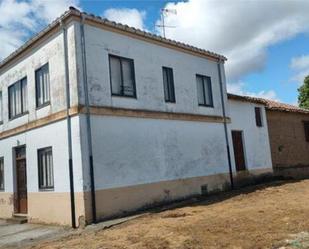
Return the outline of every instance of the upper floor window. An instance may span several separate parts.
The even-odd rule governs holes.
[[[38,151],[38,163],[39,183],[39,188],[42,189],[53,189],[54,185],[53,163],[52,149],[51,146],[46,148],[40,149]]]
[[[0,190],[4,190],[4,159],[2,156],[0,159]]]
[[[306,141],[309,142],[309,121],[304,121],[305,136]]]
[[[50,88],[49,69],[49,65],[48,63],[36,70],[35,74],[36,90],[36,105],[37,107],[41,107],[49,104],[50,102]]]
[[[3,102],[2,93],[0,90],[0,125],[3,121]]]
[[[175,97],[174,83],[173,74],[173,70],[172,68],[164,67],[162,68],[163,72],[163,78],[164,92],[165,100],[166,102],[170,102],[174,103],[176,102]]]
[[[19,116],[26,113],[28,109],[27,102],[27,78],[25,78],[10,86],[8,90],[9,94],[9,118],[11,119]]]
[[[211,78],[207,76],[200,75],[196,75],[197,86],[198,102],[199,105],[204,106],[213,107],[212,87],[211,84]]]
[[[112,95],[118,96],[135,97],[136,97],[135,81],[134,70],[134,63],[132,59],[129,59],[112,55],[109,55],[110,71],[111,89]]]
[[[262,127],[262,117],[261,108],[259,107],[255,107],[255,112],[256,126],[258,127]]]

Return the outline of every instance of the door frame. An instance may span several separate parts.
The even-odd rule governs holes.
[[[235,171],[237,173],[244,172],[248,170],[247,155],[246,150],[246,146],[244,136],[244,130],[233,129],[232,131],[231,129],[231,134],[233,150],[234,161]],[[240,132],[241,134],[242,143],[243,151],[244,160],[245,168],[244,170],[240,170],[238,171],[236,166],[236,162],[234,146],[233,136],[232,133],[235,132]]]
[[[26,158],[27,158],[26,146],[24,143],[23,145],[19,145],[15,147],[13,147],[13,160],[14,184],[14,214],[20,214],[27,215],[28,211],[28,190],[27,171],[27,162]],[[27,213],[21,213],[20,210],[18,194],[18,184],[17,173],[18,175],[17,168],[17,162],[20,160],[25,160],[26,179],[27,198]],[[23,148],[24,148],[25,152],[24,157],[20,158],[17,158],[16,155],[17,150]]]

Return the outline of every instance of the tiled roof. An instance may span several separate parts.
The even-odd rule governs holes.
[[[266,107],[266,109],[271,110],[281,111],[290,112],[300,113],[309,114],[309,110],[308,109],[304,109],[296,106],[271,100],[267,99],[254,97],[248,96],[244,96],[232,94],[228,93],[228,98],[231,99],[243,101],[256,103],[265,105]]]
[[[251,102],[260,104],[264,104],[265,106],[265,99],[254,97],[249,96],[239,95],[228,93],[228,99],[238,100],[240,101]]]
[[[169,39],[164,38],[155,34],[131,27],[102,18],[85,12],[81,12],[77,9],[71,6],[68,11],[67,11],[55,20],[40,32],[35,35],[19,48],[2,61],[0,63],[0,69],[6,65],[10,61],[23,52],[27,48],[31,46],[38,40],[45,36],[51,30],[56,27],[64,20],[72,16],[80,17],[82,14],[85,18],[85,20],[90,20],[101,24],[104,26],[112,28],[132,34],[147,39],[153,40],[160,43],[185,50],[195,53],[214,58],[215,59],[224,61],[228,59],[222,55],[203,49],[192,46],[184,43]]]

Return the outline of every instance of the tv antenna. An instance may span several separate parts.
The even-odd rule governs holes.
[[[175,26],[173,26],[165,25],[165,18],[168,14],[172,14],[177,15],[177,11],[174,9],[169,9],[163,8],[160,10],[161,14],[161,24],[155,26],[162,28],[163,37],[166,38],[165,28],[175,28]]]

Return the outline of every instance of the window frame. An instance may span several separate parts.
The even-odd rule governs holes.
[[[256,126],[260,128],[263,127],[263,121],[262,112],[262,108],[258,106],[255,106],[254,108],[255,116],[255,120]]]
[[[303,121],[305,136],[306,143],[307,142],[309,142],[309,121]]]
[[[53,191],[54,189],[55,182],[54,181],[54,166],[53,153],[52,146],[48,146],[48,147],[41,148],[37,150],[37,156],[38,174],[38,187],[39,191]],[[44,184],[41,184],[41,170],[40,159],[40,155],[43,153],[41,152],[51,151],[51,157],[52,155],[51,161],[52,159],[52,186],[41,186]]]
[[[27,76],[26,76],[12,84],[8,87],[8,112],[9,120],[12,120],[20,117],[25,115],[29,113],[28,108],[28,103],[27,105],[27,110],[24,110],[23,102],[24,98],[22,88],[22,84],[25,80],[26,82],[26,89],[27,93],[26,100],[28,102],[28,81]],[[18,84],[20,84],[20,95],[21,113],[17,114],[14,116],[12,116],[11,109],[11,96],[10,92],[12,88],[16,86]],[[16,106],[15,107],[16,109]]]
[[[209,76],[204,75],[200,74],[196,74],[196,78],[195,76],[197,91],[198,89],[197,83],[198,84],[197,78],[199,77],[203,79],[202,82],[203,82],[202,86],[203,90],[203,102],[205,103],[199,103],[199,101],[197,97],[198,104],[199,106],[208,107],[214,107],[213,95],[212,84],[211,77]],[[205,79],[209,79],[209,84],[208,89],[210,93],[210,100],[211,104],[206,104],[205,86]],[[198,94],[198,92],[196,93]],[[196,96],[198,97],[198,95]]]
[[[2,157],[4,156],[0,157],[0,173],[1,171],[1,164],[2,166],[2,183],[3,187],[1,187],[1,184],[0,185],[0,192],[6,191],[5,190],[5,176],[4,161],[4,157]],[[0,175],[0,183],[1,183],[1,173]]]
[[[166,103],[176,103],[175,87],[174,80],[173,68],[168,67],[164,66],[162,68],[163,83],[164,97]],[[164,75],[166,71],[167,75],[167,80],[165,83],[164,79]],[[168,96],[166,96],[165,89],[166,86],[168,92]],[[164,85],[167,84],[167,86]],[[170,76],[172,77],[169,77]]]
[[[47,106],[50,105],[51,101],[50,82],[50,77],[49,62],[46,63],[35,70],[35,99],[36,107],[37,111],[39,109]],[[37,76],[38,72],[42,70],[45,67],[47,67],[48,71],[48,85],[49,89],[48,90],[49,96],[49,100],[44,102],[44,100],[42,104],[39,104],[38,101],[38,83]]]
[[[133,59],[111,54],[108,55],[109,59],[109,70],[110,82],[111,96],[121,97],[132,98],[137,98],[136,87],[135,70],[134,61]],[[124,90],[122,88],[122,94],[113,93],[112,80],[112,75],[111,62],[111,58],[114,58],[119,60],[120,62],[121,80],[121,87],[123,88],[124,83],[123,80],[123,73],[122,60],[125,60],[130,62],[131,68],[130,68],[131,70],[133,85],[134,94],[132,95],[128,95],[124,94]]]

